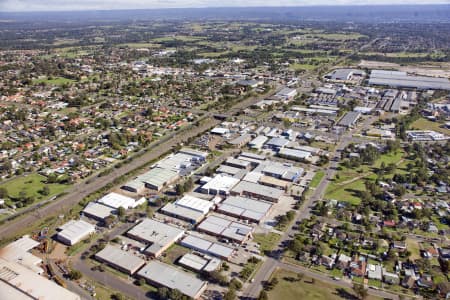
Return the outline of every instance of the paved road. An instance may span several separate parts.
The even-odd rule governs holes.
[[[318,274],[311,271],[306,268],[286,264],[281,262],[282,254],[285,248],[285,245],[296,232],[293,228],[294,224],[310,217],[311,209],[318,200],[322,199],[327,187],[331,180],[335,175],[340,157],[340,151],[346,148],[353,140],[352,135],[368,128],[370,124],[376,120],[376,117],[368,117],[359,125],[358,129],[346,132],[339,138],[339,142],[331,156],[331,160],[323,178],[315,189],[311,197],[305,200],[297,214],[292,226],[283,234],[278,245],[272,253],[276,253],[275,258],[268,257],[262,265],[253,279],[253,281],[246,289],[243,293],[243,298],[253,299],[257,298],[263,287],[264,282],[268,280],[275,269],[288,267],[288,269],[297,272],[301,272],[318,279],[326,281],[331,281],[336,285],[343,287],[352,287],[344,281],[333,281],[325,274]],[[384,295],[381,297],[385,297],[392,299],[397,299],[396,295],[376,290],[368,290],[371,295]],[[339,159],[334,160],[333,157],[338,157]]]
[[[90,180],[76,184],[68,190],[68,194],[42,207],[33,208],[33,212],[7,222],[0,227],[0,237],[5,238],[12,237],[25,228],[29,227],[36,222],[46,217],[58,214],[63,214],[79,202],[85,197],[112,182],[123,175],[140,167],[150,161],[156,159],[173,147],[187,141],[187,139],[203,132],[218,124],[220,122],[208,116],[201,125],[190,129],[179,132],[166,141],[158,144],[142,155],[125,164],[119,168],[113,170],[110,174],[100,177],[95,177]]]

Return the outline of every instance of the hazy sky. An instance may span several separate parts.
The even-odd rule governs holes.
[[[0,0],[0,11],[49,11],[72,10],[98,10],[121,9],[169,8],[202,7],[246,6],[293,6],[326,5],[354,5],[377,4],[450,4],[450,0],[353,0],[280,0],[276,1],[272,0],[248,0],[244,1],[240,0],[148,0],[53,0]]]

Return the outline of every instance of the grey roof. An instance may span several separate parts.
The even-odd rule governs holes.
[[[228,174],[232,176],[236,175],[237,174],[242,171],[242,170],[243,169],[230,166],[224,165],[220,165],[218,169],[215,171],[218,173],[223,173]]]
[[[197,278],[193,275],[183,270],[158,261],[153,260],[138,272],[138,275],[155,283],[159,285],[167,287],[170,289],[177,289],[183,294],[193,298],[197,298],[206,287],[207,283]]]
[[[203,222],[199,224],[197,228],[201,230],[215,234],[223,237],[242,242],[247,238],[247,235],[253,231],[253,227],[240,223],[228,220],[214,215],[209,215]]]
[[[145,261],[142,259],[118,248],[111,245],[107,245],[106,247],[95,255],[95,257],[119,267],[120,268],[126,270],[132,274],[138,270],[138,269],[145,264]]]
[[[240,183],[233,188],[232,192],[234,192],[240,194],[247,192],[256,195],[260,195],[260,196],[278,200],[279,198],[283,196],[284,193],[285,192],[279,189],[270,187],[255,183],[243,181],[240,182]]]
[[[310,152],[294,149],[293,149],[284,148],[280,150],[279,154],[285,156],[298,159],[305,159],[310,157],[311,155],[311,153]]]
[[[191,235],[187,235],[181,242],[181,245],[208,254],[223,258],[227,258],[231,256],[234,250],[235,249],[220,244],[218,243],[212,242],[202,238]]]
[[[104,219],[110,215],[116,210],[112,208],[102,204],[95,202],[91,202],[87,204],[87,205],[82,211],[83,213],[89,215],[87,216],[92,216],[100,219]]]
[[[338,123],[339,126],[342,126],[349,127],[355,124],[355,123],[359,118],[361,116],[361,112],[351,111],[345,114]]]
[[[181,257],[178,261],[179,264],[186,267],[199,271],[203,269],[208,263],[208,260],[205,259],[197,255],[191,254],[192,253],[187,253]]]
[[[224,200],[219,206],[219,210],[239,217],[241,216],[252,220],[259,221],[265,216],[272,206],[272,204],[270,203],[256,200],[245,197],[237,196],[231,196]]]
[[[195,223],[201,220],[204,216],[203,212],[198,211],[182,206],[178,205],[174,203],[168,203],[160,210],[164,213],[182,218],[188,219],[194,221]]]
[[[171,181],[178,177],[178,173],[176,171],[160,168],[154,168],[149,171],[145,173],[138,177],[141,181],[147,184],[158,187],[162,187],[166,183]]]
[[[423,89],[439,89],[450,90],[450,81],[446,78],[419,76],[409,75],[405,72],[390,71],[380,70],[373,70],[370,75],[369,84],[372,85],[383,85],[397,87],[405,87]]]
[[[279,147],[279,148],[283,147],[290,142],[289,141],[288,139],[275,137],[271,139],[266,143],[266,145],[275,147]]]
[[[178,228],[164,223],[147,218],[128,231],[128,235],[153,244],[145,251],[152,253],[156,253],[159,249],[171,244],[177,240],[183,235],[184,231]]]

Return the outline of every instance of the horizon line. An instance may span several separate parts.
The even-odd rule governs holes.
[[[450,3],[444,0],[446,2],[438,3],[420,3],[410,4],[412,3],[404,4],[400,3],[386,4],[338,4],[328,4],[310,5],[306,4],[302,5],[288,5],[284,6],[276,5],[270,5],[262,6],[258,5],[242,6],[213,6],[181,7],[138,8],[116,8],[94,9],[82,8],[78,9],[66,10],[65,9],[59,10],[58,9],[52,10],[0,10],[0,14],[9,13],[34,13],[79,12],[97,12],[120,11],[138,11],[151,10],[155,11],[160,10],[177,10],[184,9],[188,10],[205,9],[215,9],[234,8],[238,9],[259,8],[281,8],[322,7],[391,7],[396,6],[400,7],[423,6],[450,6]]]

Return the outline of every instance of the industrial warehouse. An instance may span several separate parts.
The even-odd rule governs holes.
[[[151,261],[136,274],[141,278],[143,278],[148,282],[157,286],[161,286],[179,290],[182,293],[194,299],[199,299],[201,295],[207,287],[207,282],[198,279],[193,275],[182,270],[158,261]]]
[[[151,244],[144,252],[154,257],[158,257],[168,248],[182,237],[184,233],[184,231],[176,227],[169,225],[147,218],[142,221],[134,227],[127,232],[127,236],[128,236],[138,241]]]
[[[70,246],[75,244],[88,237],[95,232],[95,226],[85,221],[81,220],[76,221],[72,220],[67,223],[63,225],[58,228],[59,231],[56,236],[58,240],[65,244]]]
[[[425,90],[430,89],[435,89],[450,90],[450,83],[449,79],[440,77],[431,77],[410,75],[405,72],[396,71],[380,70],[372,70],[370,76],[369,81],[369,85],[380,85],[393,87],[400,88],[413,88]]]
[[[195,224],[202,220],[205,216],[212,208],[214,204],[212,202],[195,197],[189,195],[185,195],[185,196],[178,200],[173,203],[168,203],[160,210],[164,213],[171,216],[177,217],[180,219],[185,220],[193,224]]]
[[[137,257],[132,254],[111,245],[107,245],[104,249],[99,252],[95,254],[95,258],[100,261],[104,262],[121,271],[130,275],[132,275],[138,271],[146,262],[142,259]]]
[[[218,236],[235,242],[242,243],[252,236],[251,235],[253,227],[240,223],[228,220],[220,217],[216,215],[210,215],[201,223],[197,226],[197,230],[216,236]]]

